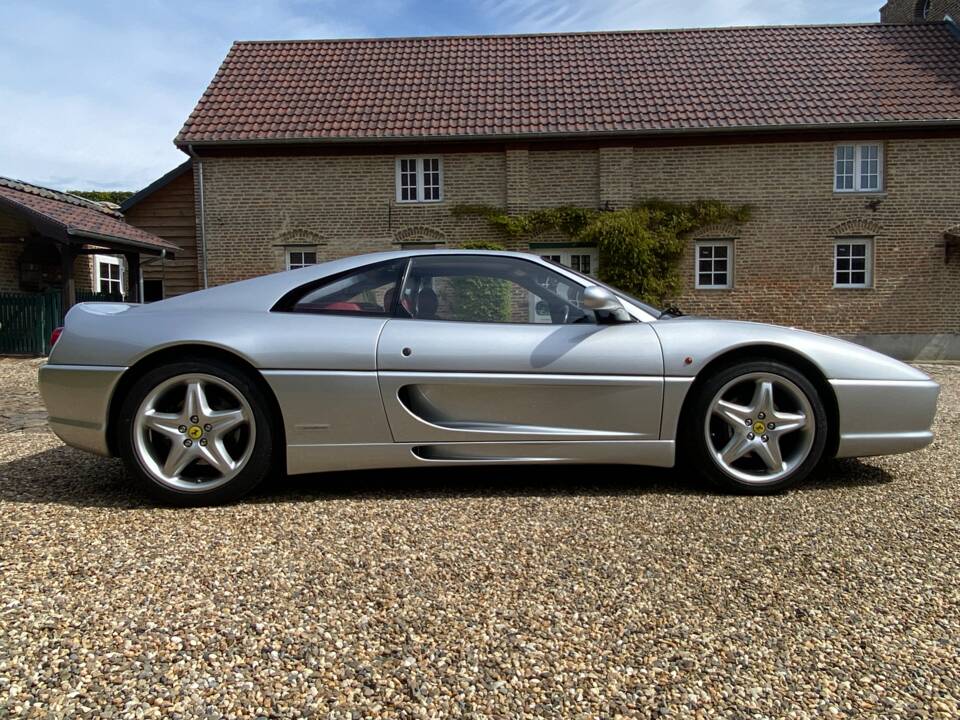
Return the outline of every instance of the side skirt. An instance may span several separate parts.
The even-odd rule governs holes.
[[[627,464],[661,467],[673,467],[675,459],[675,442],[658,441],[605,441],[553,443],[543,442],[492,443],[494,442],[416,444],[412,443],[316,445],[290,445],[287,450],[288,473],[292,475],[342,470],[407,467],[500,464]]]

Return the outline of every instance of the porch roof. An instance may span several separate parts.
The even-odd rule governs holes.
[[[78,245],[91,244],[128,252],[134,251],[147,254],[173,253],[179,250],[177,246],[157,236],[130,225],[124,221],[122,214],[91,201],[62,192],[8,178],[0,177],[0,211],[5,209],[26,220],[37,233],[63,243]]]

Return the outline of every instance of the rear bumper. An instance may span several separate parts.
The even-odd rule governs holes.
[[[107,430],[109,403],[116,385],[126,368],[116,367],[47,364],[41,367],[39,373],[39,387],[49,415],[49,424],[54,433],[68,445],[87,451],[106,456],[111,455],[107,439]]]
[[[932,425],[936,414],[939,385],[931,380],[886,381],[830,380],[838,401],[840,424],[840,433],[837,457],[855,457],[904,453],[923,448],[933,441]]]

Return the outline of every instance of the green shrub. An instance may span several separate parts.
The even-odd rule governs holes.
[[[688,235],[702,227],[725,222],[744,223],[751,217],[748,206],[731,207],[717,201],[701,200],[690,203],[674,203],[651,198],[629,209],[605,211],[569,206],[537,210],[522,215],[510,215],[499,209],[488,206],[461,206],[454,209],[454,214],[481,216],[512,238],[529,240],[550,230],[558,231],[577,242],[598,247],[600,259],[599,277],[604,281],[655,305],[667,304],[680,290],[679,264]]]
[[[510,282],[493,278],[455,277],[451,280],[452,300],[452,314],[455,319],[489,322],[508,322],[511,314],[510,291]],[[505,250],[503,246],[496,243],[480,241],[463,243],[460,247],[464,249],[489,250]]]

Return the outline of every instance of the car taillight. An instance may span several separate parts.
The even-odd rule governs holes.
[[[51,348],[56,344],[60,337],[64,328],[62,327],[56,327],[52,332],[50,338],[50,346]]]

